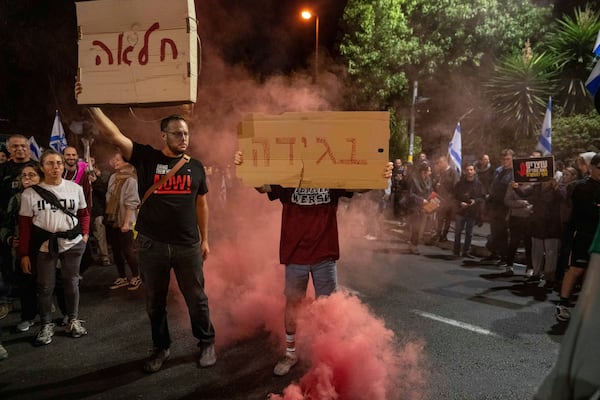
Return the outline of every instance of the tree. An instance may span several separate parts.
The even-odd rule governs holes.
[[[595,110],[585,114],[579,114],[565,115],[563,109],[558,107],[554,114],[552,132],[552,144],[554,157],[559,160],[573,160],[580,153],[588,151],[600,152],[600,116]]]
[[[600,30],[600,13],[594,10],[588,5],[584,9],[576,8],[573,17],[566,15],[557,21],[557,28],[551,31],[547,38],[541,46],[552,56],[561,72],[561,88],[560,93],[566,113],[571,114],[576,112],[583,113],[587,112],[591,109],[592,101],[585,88],[585,81],[592,68],[594,59],[592,51],[597,35]]]
[[[525,139],[535,137],[538,131],[544,114],[548,99],[554,92],[556,72],[554,59],[546,54],[533,55],[531,48],[527,42],[522,55],[510,57],[500,62],[496,67],[495,74],[486,85],[489,94],[492,100],[492,106],[496,112],[498,121],[511,132],[511,139]]]

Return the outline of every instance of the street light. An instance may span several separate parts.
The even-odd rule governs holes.
[[[309,20],[314,17],[315,19],[315,60],[314,73],[313,82],[316,83],[318,78],[318,67],[319,59],[318,55],[319,51],[319,16],[313,12],[309,10],[303,10],[301,13],[301,17],[306,20]]]
[[[415,120],[416,105],[429,101],[430,99],[426,97],[418,97],[418,81],[414,81],[412,101],[411,105],[410,124],[409,149],[409,153],[407,159],[408,162],[413,162],[414,148]]]

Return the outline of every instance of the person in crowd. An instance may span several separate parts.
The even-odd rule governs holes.
[[[409,210],[408,221],[410,229],[410,236],[409,251],[413,254],[420,254],[418,246],[424,232],[427,216],[424,207],[430,202],[433,191],[433,184],[431,176],[432,172],[429,163],[423,162],[418,167],[416,172],[412,177],[409,188]]]
[[[527,183],[518,183],[513,181],[508,187],[505,196],[505,204],[508,209],[508,224],[510,234],[508,248],[506,255],[506,273],[510,275],[514,274],[514,263],[519,245],[523,243],[525,250],[526,276],[531,276],[533,272],[531,257],[531,216],[533,207],[529,200],[533,192],[533,184]]]
[[[138,260],[134,250],[133,229],[137,211],[140,201],[135,170],[131,164],[125,162],[119,152],[111,159],[111,164],[116,172],[110,176],[106,198],[106,212],[105,221],[108,239],[113,252],[113,256],[119,277],[115,281],[109,289],[116,289],[127,286],[129,290],[137,290],[142,283],[139,274]],[[126,260],[132,274],[131,278],[127,278],[125,267]]]
[[[573,230],[570,223],[572,211],[572,195],[574,186],[577,182],[578,172],[574,167],[565,167],[563,171],[563,175],[557,189],[559,194],[561,230],[561,239],[556,271],[555,276],[558,287],[560,287],[564,274],[567,268],[571,249],[573,234]]]
[[[597,225],[595,236],[589,249],[590,257],[586,274],[586,278],[570,323],[561,341],[560,350],[555,365],[544,379],[534,395],[534,400],[559,400],[596,399],[600,398],[600,370],[597,363],[600,358],[600,346],[598,346],[598,333],[600,329],[600,225]]]
[[[90,179],[92,187],[92,211],[91,216],[92,232],[97,248],[98,263],[103,266],[107,266],[112,265],[106,236],[106,228],[104,224],[104,220],[106,201],[106,195],[108,184],[108,175],[101,170],[97,164],[95,157],[91,157],[90,160],[92,166],[92,170],[90,174]]]
[[[7,209],[10,199],[21,190],[21,175],[24,167],[34,165],[38,165],[38,162],[32,159],[30,153],[28,140],[25,136],[18,134],[10,136],[7,141],[7,148],[10,154],[10,158],[6,163],[0,164],[0,219],[2,218]],[[3,243],[0,243],[0,270],[5,283],[8,288],[8,296],[12,298],[12,294],[15,278],[14,261],[12,257],[12,248]],[[8,308],[11,303],[6,303]]]
[[[26,274],[21,270],[20,259],[16,254],[19,244],[18,219],[21,203],[21,197],[22,193],[18,191],[10,200],[6,212],[2,221],[2,226],[0,230],[0,238],[4,244],[13,249],[13,259],[16,265],[15,269],[17,278],[16,281],[19,288],[19,294],[21,306],[21,321],[16,327],[17,331],[22,332],[27,332],[34,323],[34,319],[38,313],[37,309],[36,272],[36,268],[32,265],[32,274]],[[21,176],[21,186],[23,190],[33,185],[39,184],[43,176],[43,173],[38,165],[31,165],[23,168]]]
[[[63,156],[52,150],[46,150],[42,155],[40,161],[44,177],[43,182],[23,190],[19,215],[19,252],[23,273],[32,274],[33,256],[37,273],[37,289],[40,317],[42,326],[35,340],[36,345],[46,345],[51,343],[54,332],[54,325],[52,321],[52,297],[55,285],[57,264],[60,260],[66,306],[69,318],[66,329],[67,333],[76,339],[89,333],[79,319],[79,270],[81,260],[89,234],[89,213],[82,188],[74,182],[63,179],[64,161]]]
[[[262,193],[267,193],[269,200],[279,200],[282,204],[282,214],[280,248],[280,261],[285,267],[285,292],[286,300],[285,313],[286,349],[284,357],[274,367],[274,375],[285,376],[298,361],[295,347],[297,322],[296,318],[299,307],[306,294],[309,277],[312,277],[316,297],[328,296],[337,290],[337,269],[336,262],[339,258],[339,246],[337,216],[338,200],[343,197],[352,198],[354,191],[339,189],[317,188],[284,188],[278,185],[266,185],[255,189]],[[388,163],[383,173],[383,178],[390,179],[392,172],[392,163]],[[243,162],[243,154],[239,150],[234,157],[234,164],[240,166]]]
[[[436,212],[437,220],[436,232],[434,241],[443,242],[447,241],[447,235],[450,229],[451,223],[453,222],[456,209],[456,205],[454,197],[454,187],[459,180],[460,176],[457,169],[449,165],[447,154],[437,158],[435,166],[436,174],[434,180],[434,190],[441,199],[441,205]]]
[[[534,185],[532,194],[529,201],[532,205],[532,213],[530,218],[532,249],[531,248],[532,265],[533,269],[532,274],[528,279],[529,282],[535,283],[539,282],[542,275],[545,282],[545,287],[551,289],[554,287],[556,279],[556,267],[558,259],[562,229],[560,214],[561,196],[558,190],[558,182],[554,179]]]
[[[478,180],[482,185],[485,196],[489,193],[490,188],[494,175],[494,169],[491,164],[489,154],[482,154],[479,160],[475,164],[475,169],[477,176]]]
[[[590,164],[591,160],[597,153],[589,151],[588,152],[580,153],[575,162],[575,167],[579,172],[578,179],[582,179],[590,175],[591,171],[591,167]]]
[[[560,291],[560,299],[555,311],[557,320],[565,322],[570,319],[570,299],[574,286],[579,280],[583,279],[589,260],[588,250],[591,244],[599,222],[600,192],[600,154],[596,154],[590,161],[590,174],[573,187],[572,202],[571,226],[573,230],[573,235],[569,265],[564,275]]]
[[[403,205],[402,201],[403,197],[403,189],[405,181],[406,173],[406,168],[403,164],[401,159],[395,159],[394,164],[391,181],[392,185],[391,188],[391,200],[392,204],[393,214],[395,218],[399,218],[403,216],[405,211]]]
[[[0,147],[0,164],[3,164],[7,162],[9,158],[9,154],[8,151],[4,145]]]
[[[63,179],[72,181],[80,185],[83,190],[86,201],[91,211],[92,205],[92,189],[90,175],[91,170],[90,169],[87,162],[81,160],[75,147],[71,146],[67,146],[63,152],[65,166],[63,174]],[[90,267],[93,262],[93,258],[91,252],[91,247],[87,246],[83,256],[80,271],[81,275]],[[60,267],[58,272],[59,276],[58,282],[61,282],[60,275]],[[60,286],[56,293],[60,294]]]
[[[484,192],[483,185],[479,181],[474,166],[465,164],[462,169],[463,175],[454,188],[454,192],[453,197],[456,204],[455,225],[455,234],[454,239],[453,254],[457,256],[461,255],[466,258],[473,258],[470,251],[473,229],[477,217],[479,213],[479,209],[482,205],[484,201]],[[461,236],[464,228],[465,234],[465,240],[461,250]]]
[[[514,152],[510,149],[504,149],[501,153],[501,165],[494,171],[494,175],[490,186],[485,205],[486,214],[489,219],[490,227],[490,235],[486,244],[486,248],[491,252],[490,256],[482,258],[482,261],[497,261],[501,264],[506,263],[509,237],[507,219],[508,208],[505,203],[504,200],[508,187],[513,180],[513,158]]]
[[[208,233],[208,210],[206,178],[203,163],[184,154],[188,149],[190,137],[189,127],[185,119],[177,115],[171,115],[161,120],[160,126],[162,146],[160,150],[134,142],[123,134],[99,107],[90,107],[89,111],[104,138],[118,148],[124,159],[136,168],[138,176],[138,185],[141,201],[136,227],[138,234],[136,242],[142,279],[145,287],[147,310],[151,326],[154,351],[144,365],[144,370],[151,373],[159,371],[170,355],[171,339],[168,326],[166,308],[171,268],[173,270],[189,311],[193,335],[198,339],[201,352],[197,364],[201,367],[211,367],[217,360],[214,343],[215,331],[210,318],[208,298],[204,289],[203,263],[210,251]],[[83,90],[81,83],[77,82],[75,88],[76,97]]]

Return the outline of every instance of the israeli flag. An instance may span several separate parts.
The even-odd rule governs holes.
[[[535,149],[539,151],[545,156],[552,154],[552,137],[551,114],[552,102],[550,96],[548,103],[543,123],[541,132],[538,138],[538,142]]]
[[[38,144],[37,143],[34,136],[30,136],[28,140],[30,151],[30,157],[39,162],[42,151],[42,150]]]
[[[586,82],[585,84],[592,97],[594,97],[600,88],[600,62],[597,62]]]
[[[600,30],[597,37],[597,39],[594,46],[593,53],[598,57],[600,57]]]
[[[461,133],[461,129],[460,122],[458,122],[455,129],[452,140],[449,144],[448,148],[450,159],[450,161],[458,171],[460,173],[462,173],[462,154]]]
[[[55,117],[50,137],[49,147],[62,154],[64,150],[67,146],[67,143],[64,129],[61,122],[59,117],[58,110],[56,110]]]

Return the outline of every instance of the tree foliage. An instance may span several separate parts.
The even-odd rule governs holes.
[[[563,116],[563,112],[559,108],[558,112],[554,112],[552,132],[552,143],[553,153],[558,160],[573,160],[580,153],[588,151],[600,152],[600,116],[596,111],[592,111],[586,114],[576,114]]]

